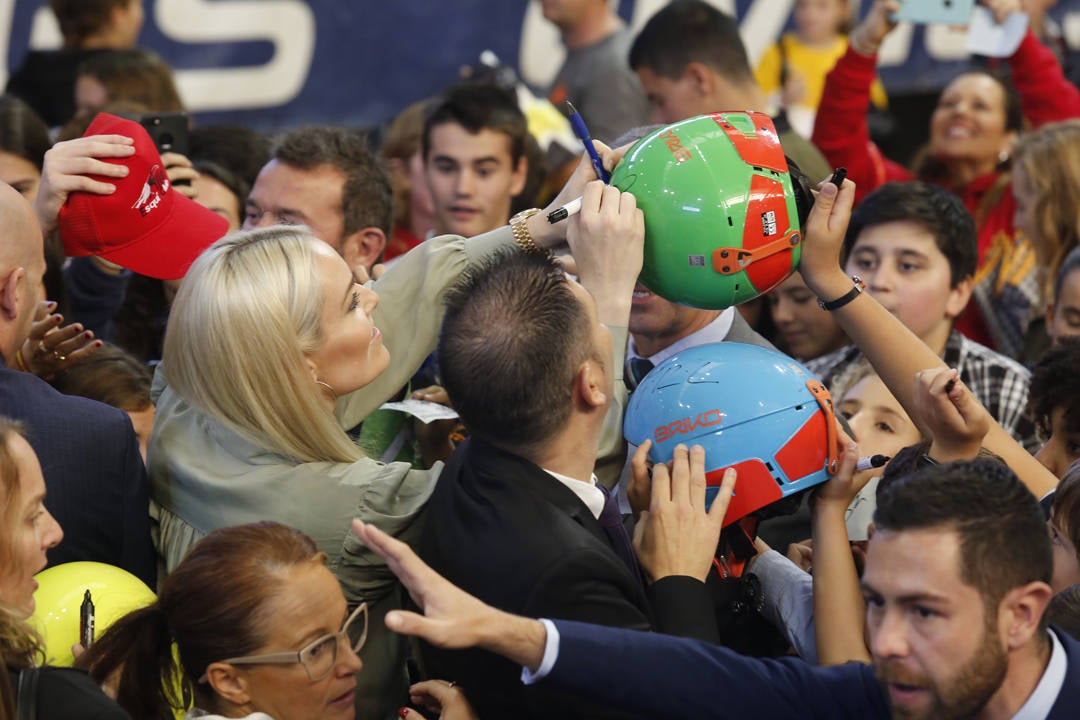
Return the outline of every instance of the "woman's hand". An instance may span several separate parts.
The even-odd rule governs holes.
[[[876,0],[867,15],[850,34],[850,43],[852,48],[861,55],[871,56],[876,55],[886,36],[898,25],[891,17],[900,10],[900,2],[896,0]]]
[[[44,379],[49,379],[59,372],[66,370],[84,360],[104,345],[101,341],[95,339],[92,331],[84,331],[82,324],[74,323],[61,327],[63,316],[53,312],[57,303],[50,301],[43,301],[38,306],[29,336],[24,342],[20,352],[27,371]]]
[[[477,720],[478,717],[468,700],[462,688],[454,683],[443,680],[427,680],[410,686],[410,701],[415,705],[421,705],[442,720]],[[400,708],[399,717],[408,720],[426,720],[419,712],[407,708]]]
[[[59,212],[71,192],[84,192],[100,195],[109,195],[116,191],[115,185],[88,177],[92,175],[108,178],[125,178],[130,171],[126,165],[107,162],[98,158],[127,158],[134,154],[133,139],[120,135],[96,135],[57,143],[44,156],[41,184],[34,208],[43,233],[47,234],[56,227]]]

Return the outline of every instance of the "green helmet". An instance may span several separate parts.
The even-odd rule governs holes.
[[[612,174],[611,185],[634,194],[645,218],[644,264],[639,280],[652,291],[673,302],[701,308],[720,309],[748,301],[775,287],[797,268],[801,252],[800,210],[804,220],[811,198],[800,173],[789,167],[770,116],[755,112],[723,112],[695,117],[661,128],[642,138],[630,149]]]

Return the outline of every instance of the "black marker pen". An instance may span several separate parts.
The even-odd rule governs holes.
[[[835,169],[828,181],[833,184],[838,188],[842,186],[847,174],[847,169],[844,167],[840,167]]]
[[[80,609],[80,624],[79,641],[84,649],[88,649],[94,641],[95,615],[95,608],[91,596],[90,590],[86,589]]]

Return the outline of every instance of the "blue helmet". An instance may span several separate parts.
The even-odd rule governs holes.
[[[706,450],[707,500],[710,504],[719,488],[724,470],[733,466],[738,472],[735,492],[724,520],[725,526],[778,500],[824,482],[837,467],[837,431],[831,396],[821,383],[801,364],[777,351],[743,343],[723,342],[689,348],[666,360],[650,372],[632,394],[624,420],[624,437],[636,446],[651,438],[650,460],[658,463],[671,461],[676,444],[700,445]]]

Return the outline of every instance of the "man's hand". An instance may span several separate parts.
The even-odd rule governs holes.
[[[535,671],[542,661],[546,640],[546,628],[537,621],[509,614],[491,607],[452,584],[429,567],[405,544],[387,535],[372,525],[353,519],[352,531],[369,548],[382,558],[424,614],[398,610],[388,612],[384,620],[388,628],[401,634],[417,636],[438,647],[450,649],[481,647]]]
[[[988,412],[959,379],[957,370],[948,368],[934,368],[918,372],[915,379],[914,398],[915,421],[932,437],[932,445],[928,454],[938,462],[975,458],[986,435],[989,431],[992,420]]]
[[[130,171],[126,165],[106,162],[97,158],[127,158],[134,154],[133,139],[120,135],[96,135],[57,143],[44,156],[41,184],[34,208],[43,233],[48,233],[56,227],[58,214],[70,193],[78,191],[101,195],[109,195],[115,191],[115,185],[87,177],[93,175],[109,178],[125,178]]]
[[[643,569],[652,582],[673,575],[689,576],[705,581],[716,551],[725,515],[736,482],[736,471],[730,468],[724,474],[721,487],[709,510],[705,510],[705,450],[698,445],[689,450],[682,444],[675,447],[670,474],[666,465],[653,466],[651,503],[648,511],[644,511],[635,529],[634,546]]]
[[[896,27],[897,23],[892,20],[892,16],[900,10],[900,2],[896,0],[876,0],[867,15],[850,34],[850,44],[855,51],[862,55],[871,56],[877,53],[886,36]]]
[[[21,349],[21,355],[29,372],[44,379],[49,379],[59,372],[66,370],[84,360],[103,346],[101,341],[95,339],[92,331],[84,331],[82,324],[74,323],[61,327],[63,316],[52,312],[57,303],[50,301],[42,301],[35,310],[35,318],[30,332]]]
[[[642,268],[644,237],[644,214],[637,207],[634,196],[597,180],[586,185],[582,198],[582,210],[568,221],[567,240],[576,263],[581,284],[588,290],[595,300],[600,321],[608,325],[625,326],[628,321],[634,286]]]

